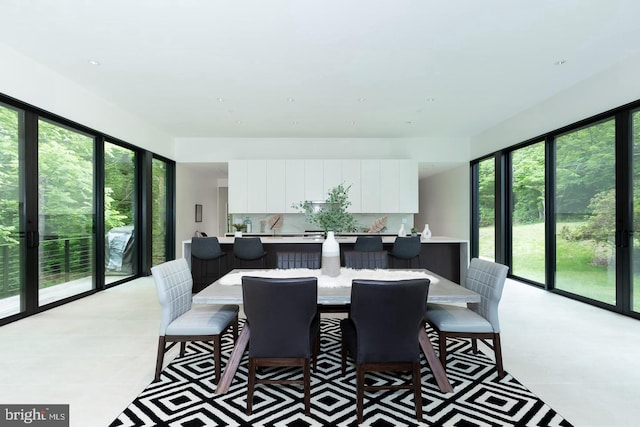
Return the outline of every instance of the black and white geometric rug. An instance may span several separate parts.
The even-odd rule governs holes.
[[[301,387],[292,386],[259,385],[254,392],[253,415],[245,415],[246,402],[247,366],[246,353],[227,394],[214,396],[215,386],[212,381],[213,363],[210,346],[205,343],[189,343],[185,357],[175,359],[162,373],[161,381],[150,384],[110,426],[301,426],[356,426],[355,371],[352,364],[343,378],[340,363],[340,332],[338,319],[322,318],[321,348],[317,370],[311,374],[311,416],[304,416]],[[572,426],[509,374],[499,381],[492,360],[482,353],[472,354],[468,340],[451,340],[447,371],[455,393],[445,394],[440,392],[423,357],[422,384],[424,423],[417,423],[412,392],[407,390],[395,391],[365,392],[364,426],[386,427],[427,425],[467,427],[476,426]],[[399,381],[394,375],[367,374],[368,381],[381,384]],[[287,369],[274,373],[284,378],[300,378],[300,369]],[[228,335],[223,340],[223,364],[231,353],[232,341]],[[435,344],[436,335],[429,334]]]

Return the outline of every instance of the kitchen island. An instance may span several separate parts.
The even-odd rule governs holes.
[[[421,238],[422,248],[420,255],[420,265],[415,259],[410,267],[428,269],[458,284],[464,280],[469,260],[469,245],[467,240],[441,236],[434,236],[427,239]],[[259,235],[265,250],[267,254],[265,262],[266,268],[276,268],[276,252],[321,252],[324,239],[318,236],[293,235],[287,236],[275,236]],[[218,237],[222,250],[228,255],[222,259],[223,275],[234,268],[233,245],[234,237]],[[352,250],[358,235],[338,235],[336,238],[340,245],[341,256],[344,251]],[[383,245],[384,250],[390,252],[397,235],[382,235]],[[190,265],[191,259],[191,240],[182,241],[183,256]],[[407,268],[406,263],[402,262],[400,268]],[[390,260],[392,266],[394,261]],[[243,235],[247,237],[253,235]]]

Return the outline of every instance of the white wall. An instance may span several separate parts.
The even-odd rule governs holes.
[[[147,124],[140,118],[114,105],[63,76],[22,55],[0,43],[0,57],[2,61],[0,68],[0,92],[21,101],[135,145],[172,159],[174,154],[173,140],[170,136]]]
[[[236,159],[299,159],[303,158],[332,159],[411,159],[427,163],[452,163],[459,162],[461,157],[468,161],[469,149],[469,140],[465,138],[176,138],[176,160],[180,162],[224,162]]]
[[[180,258],[182,254],[182,241],[191,239],[197,231],[204,232],[211,236],[216,236],[218,232],[218,178],[215,173],[202,168],[194,169],[182,163],[176,163],[176,258]],[[202,204],[202,222],[195,223],[195,204]]]
[[[421,230],[427,222],[434,236],[446,236],[469,240],[470,236],[469,214],[470,210],[470,172],[468,164],[419,180],[419,198],[420,212],[414,216],[417,229]]]
[[[475,159],[503,148],[528,140],[545,133],[640,99],[640,54],[629,58],[597,75],[585,80],[541,103],[472,138],[470,147],[471,159]]]

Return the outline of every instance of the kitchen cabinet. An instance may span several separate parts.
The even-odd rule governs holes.
[[[301,160],[238,160],[229,162],[229,212],[238,214],[249,213],[299,213],[292,205],[304,201],[325,201],[330,190],[340,184],[349,186],[350,213],[418,213],[418,163],[411,160],[395,159]]]
[[[270,213],[282,213],[286,211],[286,162],[283,160],[268,160],[266,163],[266,210],[263,212]]]
[[[229,183],[228,200],[229,213],[247,213],[248,189],[247,160],[229,161],[228,170],[228,181]]]
[[[297,209],[291,207],[293,205],[305,200],[305,181],[304,176],[305,166],[304,161],[298,160],[285,160],[285,176],[286,180],[285,187],[285,213],[300,213]]]
[[[248,196],[246,213],[261,213],[266,212],[267,199],[266,192],[266,160],[247,160],[247,188]]]

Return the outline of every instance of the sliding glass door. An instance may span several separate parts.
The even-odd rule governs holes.
[[[491,261],[495,260],[495,240],[496,236],[495,221],[495,161],[494,156],[478,162],[478,206],[479,228],[478,254],[480,258],[486,259]]]
[[[38,123],[38,180],[39,292],[38,301],[41,306],[94,289],[95,285],[95,256],[94,145],[94,138],[54,123],[40,119]]]
[[[631,310],[640,314],[640,111],[637,111],[632,114],[631,120],[632,126],[632,195],[633,211],[632,228],[633,232],[632,236],[631,257],[631,278],[632,282],[631,289]]]
[[[556,159],[555,172],[556,179],[555,192],[556,247],[555,288],[608,304],[616,305],[616,248],[615,243],[616,221],[616,193],[615,120],[610,119],[557,137],[555,143],[555,155]]]
[[[24,152],[23,125],[24,115],[22,111],[0,104],[0,319],[17,314],[25,310],[24,268],[25,258],[25,236],[21,212],[23,205],[21,197],[21,190],[24,186]]]

